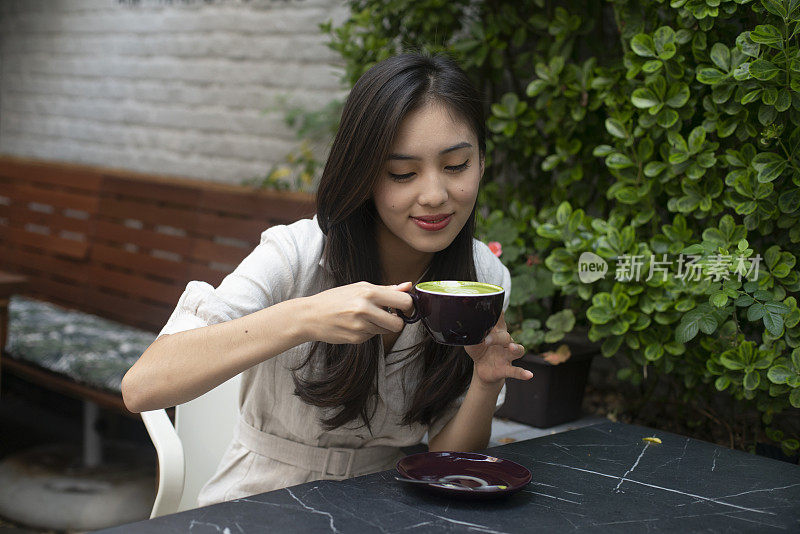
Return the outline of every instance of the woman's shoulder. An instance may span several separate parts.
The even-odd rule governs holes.
[[[479,240],[474,238],[473,241],[474,261],[476,270],[477,280],[479,281],[501,286],[506,290],[503,307],[504,310],[508,307],[511,289],[511,277],[508,269],[492,251],[488,245]]]
[[[263,231],[261,235],[261,245],[270,242],[282,249],[288,254],[302,252],[307,254],[312,253],[321,254],[325,236],[322,232],[319,226],[315,215],[313,218],[307,218],[301,219],[289,224],[281,224],[272,226]]]
[[[481,275],[494,280],[501,280],[507,276],[508,270],[498,257],[492,251],[488,245],[476,238],[473,238],[473,255],[477,273],[480,279]],[[490,282],[494,284],[499,282]]]
[[[262,232],[260,243],[256,250],[261,252],[257,256],[264,261],[271,262],[282,270],[291,274],[292,280],[296,281],[304,278],[310,273],[315,272],[321,261],[324,248],[325,238],[315,217],[301,219],[289,224],[281,224],[272,226]]]
[[[304,243],[310,240],[323,240],[324,236],[317,222],[316,214],[311,218],[303,218],[288,224],[280,224],[271,226],[262,232],[261,236],[262,242],[266,239],[289,239]]]

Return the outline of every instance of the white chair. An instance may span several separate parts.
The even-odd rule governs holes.
[[[174,428],[164,409],[142,412],[141,417],[156,449],[159,467],[158,488],[150,518],[196,508],[199,491],[214,473],[225,451],[232,439],[235,425],[239,415],[238,398],[241,377],[237,375],[209,392],[189,402],[176,406]]]

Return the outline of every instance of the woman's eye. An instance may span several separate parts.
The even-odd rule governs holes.
[[[469,160],[467,160],[463,163],[458,165],[450,166],[446,166],[445,169],[449,172],[457,173],[466,170],[470,165],[470,164]]]
[[[392,179],[396,181],[402,181],[411,178],[414,174],[413,172],[409,173],[401,174],[395,174],[390,172],[389,174]]]

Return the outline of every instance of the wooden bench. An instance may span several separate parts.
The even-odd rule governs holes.
[[[261,232],[272,225],[285,224],[314,214],[314,199],[309,194],[265,191],[249,187],[150,175],[74,164],[51,163],[11,157],[0,157],[0,270],[27,275],[26,296],[84,312],[151,333],[153,338],[169,317],[188,281],[202,280],[216,286],[259,242]],[[128,414],[117,387],[105,387],[34,364],[23,354],[7,353],[0,362],[3,370],[50,389]]]

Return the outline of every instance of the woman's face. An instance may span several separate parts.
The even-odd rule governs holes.
[[[461,120],[442,105],[431,102],[408,114],[402,123],[374,191],[373,199],[381,221],[378,234],[379,243],[383,250],[391,249],[396,254],[406,252],[434,253],[445,249],[453,241],[468,219],[474,207],[483,170],[483,162],[480,157],[477,138],[467,122]]]

